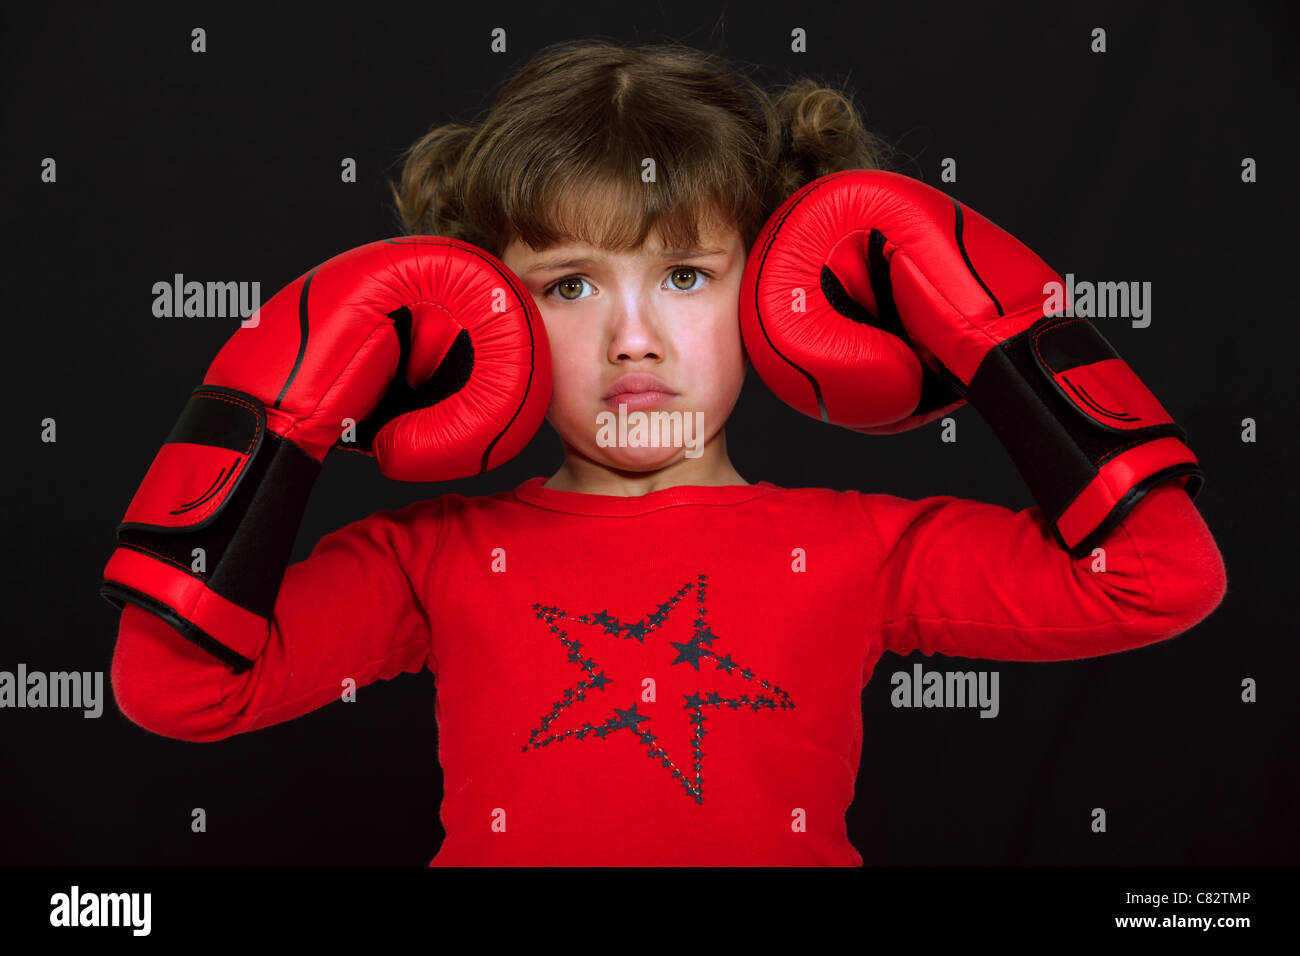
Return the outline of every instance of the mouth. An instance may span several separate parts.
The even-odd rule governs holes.
[[[629,411],[653,407],[664,403],[674,397],[675,393],[658,390],[648,390],[650,391],[622,392],[606,397],[602,402],[612,410],[616,410],[621,406],[626,406]]]
[[[641,409],[661,404],[669,400],[677,394],[662,380],[656,376],[644,373],[638,373],[622,376],[613,383],[603,397],[603,402],[607,408],[616,409],[621,405],[626,405],[629,410]]]

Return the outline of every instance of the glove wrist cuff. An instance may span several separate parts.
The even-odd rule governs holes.
[[[1205,481],[1199,463],[1185,443],[1185,433],[1089,321],[1076,317],[1048,316],[990,350],[980,364],[966,392],[967,401],[980,412],[1006,448],[1044,514],[1058,543],[1075,558],[1084,556],[1117,525],[1149,489],[1165,481],[1183,477],[1188,494],[1194,498]]]
[[[265,645],[279,587],[321,463],[290,441],[265,429],[265,409],[251,396],[228,389],[205,385],[196,389],[129,506],[117,534],[118,545],[105,570],[100,594],[119,608],[129,601],[165,619],[183,636],[238,670],[248,667]]]

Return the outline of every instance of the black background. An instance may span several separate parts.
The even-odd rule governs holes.
[[[1226,558],[1230,591],[1213,616],[1173,641],[1090,661],[1034,664],[922,658],[927,668],[999,670],[1002,714],[990,721],[973,710],[894,710],[887,675],[913,663],[887,653],[863,696],[865,744],[848,833],[868,864],[1260,864],[1297,862],[1297,631],[1287,607],[1295,563],[1295,189],[1296,18],[1293,5],[975,4],[692,4],[394,5],[280,8],[90,6],[3,14],[3,106],[8,324],[4,459],[5,614],[0,669],[103,671],[105,715],[89,721],[76,710],[0,710],[0,864],[427,864],[441,840],[433,676],[428,671],[360,689],[358,706],[335,704],[286,723],[210,745],[169,740],[140,729],[115,709],[108,680],[118,614],[96,594],[116,524],[158,447],[235,320],[153,317],[153,283],[186,278],[261,281],[263,298],[334,253],[400,232],[385,185],[403,148],[434,124],[475,118],[500,80],[546,43],[582,35],[645,43],[675,39],[755,64],[765,84],[807,74],[852,88],[872,130],[903,151],[896,169],[940,187],[1022,239],[1062,275],[1153,283],[1151,327],[1099,318],[1098,326],[1184,428],[1209,478],[1197,501]],[[950,494],[1021,508],[1034,504],[1008,457],[973,409],[957,412],[959,442],[941,444],[937,424],[897,437],[868,437],[820,424],[784,406],[751,374],[727,430],[731,457],[746,480],[920,496]],[[391,483],[361,456],[332,456],[317,485],[294,553],[300,560],[323,534],[370,513],[446,492],[488,494],[555,471],[563,459],[558,437],[547,424],[522,456],[484,477],[437,486]],[[342,158],[358,160],[358,183],[340,183]],[[791,28],[807,29],[808,53],[790,52]],[[208,832],[190,832],[190,808],[206,808]],[[492,28],[506,28],[508,53],[489,52]],[[1107,809],[1108,832],[1090,832],[1091,808]],[[58,160],[58,183],[41,183],[42,158]],[[1259,681],[1259,702],[1240,702],[1243,678]],[[1107,53],[1089,52],[1093,27],[1107,29]],[[940,162],[955,157],[959,181],[940,183]],[[207,30],[207,53],[189,52],[193,27]],[[1258,160],[1258,183],[1241,182],[1241,160]],[[44,417],[57,420],[58,443],[39,440]],[[1258,442],[1240,441],[1244,417],[1258,421]]]

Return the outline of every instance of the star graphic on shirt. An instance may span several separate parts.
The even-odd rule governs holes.
[[[709,626],[706,600],[707,576],[701,573],[651,613],[627,624],[607,609],[574,617],[558,607],[534,603],[533,609],[567,651],[567,660],[581,668],[585,675],[575,686],[562,690],[560,698],[532,732],[522,750],[539,749],[564,740],[608,739],[628,736],[618,733],[624,730],[646,747],[646,755],[671,773],[696,803],[703,803],[703,769],[706,708],[737,710],[746,706],[752,711],[794,708],[794,702],[785,690],[760,678],[734,660],[730,652],[720,657],[711,647],[720,638]],[[688,641],[665,641],[677,653],[668,666],[686,664],[701,673],[701,662],[712,663],[712,671],[700,675],[715,674],[757,684],[769,693],[750,693],[728,697],[716,689],[682,695],[692,729],[690,773],[683,771],[644,724],[654,725],[649,715],[638,713],[636,701],[626,710],[613,706],[613,716],[596,725],[589,721],[561,732],[546,733],[549,727],[569,708],[587,700],[589,690],[605,693],[607,685],[614,685],[617,691],[639,693],[639,688],[625,688],[607,676],[596,660],[596,652],[584,657],[582,641],[572,640],[558,622],[565,621],[590,626],[597,641],[615,637],[622,641],[635,639],[642,645],[670,620],[677,605],[694,589],[697,605],[692,635]]]

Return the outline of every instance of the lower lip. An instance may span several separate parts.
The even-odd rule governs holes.
[[[616,411],[620,405],[626,405],[629,411],[647,408],[661,404],[672,397],[672,393],[667,393],[660,391],[646,391],[648,392],[623,393],[604,399],[604,403],[610,408]]]

